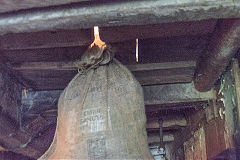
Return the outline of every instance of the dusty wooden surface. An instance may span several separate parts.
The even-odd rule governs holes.
[[[174,117],[170,118],[170,117],[163,120],[163,126],[161,127],[168,128],[169,128],[177,126],[181,127],[185,127],[187,126],[187,122],[185,118],[186,117],[184,117],[180,115],[178,117]],[[159,129],[159,124],[157,119],[152,119],[149,117],[147,121],[147,122],[146,126],[147,130],[155,129]]]
[[[172,84],[162,85],[148,86],[144,86],[143,88],[145,96],[144,98],[145,100],[145,105],[164,104],[165,103],[171,104],[185,102],[203,101],[205,100],[214,99],[215,97],[215,93],[214,91],[204,92],[198,92],[194,87],[192,83],[188,83],[184,84]],[[171,91],[171,95],[170,93]]]
[[[184,143],[184,148],[185,160],[206,160],[207,158],[206,150],[206,146],[205,135],[204,128],[199,128],[193,135],[193,137],[192,137]]]
[[[202,35],[192,36],[184,35],[186,36],[174,37],[166,37],[150,39],[145,39],[139,40],[139,50],[141,51],[139,54],[139,63],[148,63],[169,62],[180,61],[193,60],[197,60],[204,50],[208,41],[208,35]],[[45,61],[45,62],[68,61],[73,61],[81,57],[83,53],[87,48],[87,46],[65,47],[60,46],[55,48],[27,49],[17,50],[5,49],[1,50],[0,55],[5,58],[5,60],[1,59],[1,62],[21,63],[22,62],[40,62]],[[135,52],[136,48],[136,43],[134,39],[129,41],[122,42],[116,43],[110,43],[117,51],[116,58],[124,64],[136,64]]]
[[[194,80],[195,87],[200,91],[207,91],[214,87],[214,85],[221,75],[226,69],[233,57],[235,56],[239,49],[240,41],[239,35],[240,33],[240,20],[238,19],[229,19],[225,20],[219,21],[219,24],[217,25],[212,37],[211,38],[208,45],[207,49],[208,49],[205,54],[202,58],[199,63],[198,69],[196,71],[196,76]]]
[[[157,133],[153,134],[148,134],[148,143],[149,145],[158,144],[160,143],[160,139],[159,134],[155,134]],[[167,133],[163,135],[163,142],[166,143],[173,142],[174,140],[174,135],[170,133],[168,135]]]
[[[216,1],[218,0],[200,1],[191,0],[183,1],[178,1],[172,0],[170,1],[136,1],[114,2],[105,4],[87,5],[82,6],[81,4],[77,5],[72,5],[60,7],[41,9],[4,14],[0,16],[0,22],[1,30],[0,34],[26,32],[33,32],[47,30],[71,29],[84,28],[91,28],[95,25],[102,26],[139,25],[165,23],[180,21],[185,21],[222,18],[239,17],[239,9],[240,5],[238,1],[233,2],[232,0]],[[101,15],[105,15],[104,19]]]
[[[236,114],[234,113],[237,105],[235,88],[234,75],[233,71],[232,66],[229,66],[227,72],[221,77],[221,81],[218,89],[217,102],[215,108],[216,106],[216,116],[206,124],[205,128],[205,132],[206,140],[209,143],[206,143],[206,147],[207,157],[210,159],[216,157],[224,152],[232,148],[235,148],[234,136],[236,124]]]
[[[75,67],[74,69],[74,62],[26,62],[19,65],[13,66],[13,70],[17,71],[21,73],[25,79],[31,80],[35,85],[37,90],[46,90],[59,89],[63,89],[74,76],[77,72]],[[193,61],[180,61],[178,62],[156,63],[147,64],[143,64],[127,65],[131,72],[132,71],[134,75],[140,83],[142,85],[152,85],[169,83],[190,82],[192,81],[195,67],[197,62]],[[59,79],[63,74],[65,74],[63,78]]]
[[[240,150],[240,146],[240,119],[240,77],[239,64],[237,59],[236,58],[233,62],[233,72],[235,88],[236,98],[236,106],[237,104],[236,113],[236,124],[235,133],[234,137],[235,135],[235,140],[236,144]]]
[[[213,32],[217,20],[204,20],[202,21],[183,22],[169,23],[157,24],[153,25],[131,26],[106,27],[100,28],[100,35],[102,40],[108,43],[125,42],[125,41],[134,40],[137,38],[140,39],[157,38],[162,37],[181,36],[186,35],[190,36],[205,35]],[[12,50],[35,49],[45,48],[68,47],[85,46],[91,44],[93,40],[92,29],[80,29],[76,30],[66,30],[54,32],[46,31],[44,32],[28,33],[8,34],[0,37],[0,41],[1,43],[0,48],[4,50]],[[189,40],[182,37],[181,40],[184,44]],[[189,41],[193,44],[195,40],[196,42],[196,38],[192,37]],[[176,42],[178,42],[180,38],[176,38]]]
[[[149,111],[154,111],[156,108],[156,110],[160,108],[169,108],[166,106],[169,106],[174,105],[172,107],[173,109],[182,108],[181,106],[187,105],[185,107],[189,107],[194,106],[194,103],[199,102],[205,102],[205,104],[208,100],[215,99],[215,92],[213,91],[208,92],[204,93],[198,92],[194,87],[192,83],[187,83],[185,84],[168,84],[162,85],[148,86],[144,86],[144,90],[145,102],[146,108],[149,108]],[[29,95],[29,99],[24,97],[23,100],[24,102],[31,101],[27,103],[29,103],[32,101],[31,97],[36,97],[37,101],[33,103],[38,104],[42,102],[38,100],[37,96],[43,97],[43,102],[41,103],[46,103],[50,105],[52,103],[56,104],[56,102],[58,99],[62,90],[57,90],[59,91],[34,91],[32,92],[30,91],[26,94]],[[188,103],[192,104],[189,106]],[[165,93],[163,94],[160,93]]]
[[[138,26],[127,26],[104,28],[100,29],[100,34],[103,40],[110,42],[113,47],[117,49],[116,58],[126,65],[133,65],[138,64],[133,68],[141,67],[141,64],[160,63],[168,68],[154,69],[141,71],[135,71],[135,75],[142,84],[146,85],[172,83],[182,83],[191,82],[194,74],[195,66],[185,66],[190,61],[196,61],[204,51],[210,35],[213,31],[217,20],[203,20],[205,21],[183,22]],[[64,71],[60,69],[65,67],[61,62],[72,62],[80,58],[82,54],[87,48],[87,44],[91,42],[90,30],[76,30],[70,31],[43,32],[24,34],[8,35],[0,37],[1,41],[0,61],[11,65],[15,68],[28,64],[32,66],[39,65],[39,69],[20,70],[16,71],[24,79],[28,82],[29,86],[26,86],[27,89],[31,88],[39,90],[59,89],[63,89],[66,85],[76,73],[76,71]],[[139,39],[139,62],[137,63],[135,52],[136,48],[135,39],[136,37],[144,39]],[[58,70],[50,68],[57,65]],[[40,67],[44,67],[50,66],[44,70]],[[175,62],[181,64],[175,66]]]
[[[13,0],[2,0],[0,3],[0,13],[15,11],[23,9],[37,8],[42,7],[54,6],[59,5],[71,3],[76,2],[85,2],[90,0],[67,0],[69,1],[63,0],[47,0],[43,1],[33,0],[23,0],[19,1]]]

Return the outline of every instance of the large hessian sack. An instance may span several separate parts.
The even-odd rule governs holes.
[[[128,69],[115,59],[114,59],[109,63],[89,70],[84,74],[77,74],[64,90],[60,97],[58,104],[58,113],[57,128],[53,144],[41,159],[152,159],[148,147],[145,124],[146,120],[144,102],[142,89],[139,83],[134,77]]]

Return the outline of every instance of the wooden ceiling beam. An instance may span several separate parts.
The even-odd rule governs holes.
[[[188,36],[204,35],[205,34],[212,33],[216,23],[216,20],[202,20],[204,21],[189,22],[173,23],[150,25],[134,26],[105,27],[100,28],[100,35],[102,40],[108,43],[124,42],[125,41],[134,40],[134,42],[136,38],[142,39],[153,38],[179,36],[187,35]],[[34,49],[47,48],[68,47],[72,47],[85,46],[91,44],[93,40],[93,36],[92,29],[84,29],[80,30],[69,30],[53,32],[47,31],[44,32],[28,33],[8,34],[0,37],[0,49],[5,50],[13,50]]]
[[[216,99],[216,94],[214,90],[213,90],[206,92],[200,92],[196,90],[193,84],[194,83],[184,83],[182,84],[167,84],[163,85],[147,86],[143,86],[145,104],[147,107],[147,109],[149,105],[152,111],[154,107],[156,111],[159,108],[164,108],[164,106],[169,105],[169,106],[176,104],[180,104],[181,107],[181,103],[189,103],[207,101],[211,99]]]
[[[12,64],[12,69],[16,70],[17,71],[22,71],[27,70],[25,71],[38,70],[42,70],[42,71],[46,70],[61,71],[72,70],[76,70],[76,68],[73,63],[74,62],[22,62],[24,63],[13,65]],[[194,61],[180,61],[176,62],[172,62],[154,63],[142,64],[128,65],[126,66],[129,70],[133,72],[140,71],[160,70],[170,69],[181,68],[186,68],[191,67],[195,68],[196,66],[196,62]]]
[[[169,117],[165,116],[159,116],[159,118],[165,118],[163,119],[163,123],[162,127],[165,128],[174,128],[176,126],[182,127],[186,127],[187,126],[187,122],[185,118],[186,117],[184,117],[180,115],[176,115],[176,116]],[[147,118],[147,122],[146,127],[147,130],[159,129],[159,124],[158,120],[160,119],[154,118],[156,119]]]
[[[77,73],[77,69],[74,67],[73,62],[26,62],[19,65],[14,65],[13,68],[14,71],[21,73],[24,78],[29,80],[35,82],[36,88],[38,90],[64,89],[70,81]],[[151,85],[171,83],[177,83],[181,82],[182,83],[191,82],[193,77],[193,72],[194,74],[196,64],[195,61],[182,61],[178,62],[172,62],[158,63],[146,64],[126,65],[132,71],[135,76],[139,81],[141,85]]]
[[[196,36],[166,37],[150,39],[139,40],[139,63],[152,63],[182,61],[197,60],[202,53],[206,47],[209,35],[198,35]],[[87,48],[86,44],[85,46],[73,47],[42,48],[37,49],[5,50],[1,50],[0,56],[1,56],[6,57],[3,59],[0,57],[0,62],[8,62],[12,64],[16,64],[24,62],[52,62],[59,61],[57,62],[66,61],[74,61],[80,58]],[[136,44],[135,40],[126,41],[115,43],[111,43],[112,48],[116,51],[115,56],[119,61],[126,65],[129,64],[137,64],[136,59],[135,50],[136,52]],[[13,40],[6,44],[11,46],[17,44],[17,42]],[[24,46],[31,46],[31,41]],[[53,37],[50,42],[54,41]],[[45,41],[48,42],[48,40]],[[2,43],[5,44],[5,42]]]
[[[143,90],[145,99],[146,111],[149,112],[155,112],[162,109],[165,109],[165,106],[169,106],[168,109],[171,109],[171,107],[175,109],[181,108],[182,105],[183,107],[183,103],[188,104],[188,108],[195,107],[193,106],[197,107],[200,105],[196,102],[207,102],[212,99],[216,99],[216,94],[214,91],[204,92],[206,93],[199,92],[195,89],[193,84],[191,83],[183,83],[179,84],[168,84],[149,86],[143,86]],[[31,91],[27,92],[27,97],[32,97],[32,99],[27,99],[27,101],[31,101],[34,103],[32,104],[38,103],[39,100],[37,95],[42,95],[39,97],[49,97],[49,94],[51,98],[41,98],[40,100],[42,104],[52,104],[54,109],[55,107],[56,109],[56,104],[52,103],[53,99],[58,99],[61,93],[61,91],[51,90],[47,92],[45,91]],[[174,104],[179,104],[178,106],[172,105]],[[22,101],[26,103],[26,99]],[[41,107],[44,108],[44,106]],[[28,105],[30,104],[25,104]]]
[[[117,1],[109,3],[104,3],[89,5],[82,5],[80,4],[46,8],[33,10],[27,10],[3,14],[0,17],[0,35],[11,33],[36,32],[47,30],[54,31],[64,29],[70,29],[91,28],[96,25],[102,27],[133,25],[155,24],[162,23],[166,23],[184,21],[197,21],[205,19],[213,19],[235,17],[239,17],[240,15],[239,11],[240,5],[239,1],[226,0],[222,1],[216,0],[198,1],[194,0],[180,1],[170,0],[172,1],[149,1],[146,0],[142,1]]]
[[[160,139],[159,134],[156,134],[152,135],[148,135],[148,143],[149,145],[158,144],[160,143]],[[164,134],[163,137],[163,142],[168,143],[169,142],[173,142],[174,140],[174,135],[170,133],[166,134]]]
[[[232,59],[240,48],[240,19],[228,19],[226,20],[222,20],[217,27],[209,43],[208,49],[204,56],[200,61],[196,71],[196,76],[194,80],[195,87],[200,91],[207,91],[214,87],[214,85],[229,64]]]
[[[17,3],[16,2],[15,0],[1,0],[0,5],[0,13],[15,11],[25,9],[35,8],[44,7],[54,6],[59,5],[71,3],[76,2],[82,2],[91,1],[89,0],[56,0],[46,0],[42,1],[34,0],[22,0]]]

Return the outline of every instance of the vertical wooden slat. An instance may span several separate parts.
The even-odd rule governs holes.
[[[185,156],[185,160],[206,160],[207,158],[206,152],[206,148],[205,135],[203,127],[199,128],[190,139],[184,143]]]
[[[235,59],[233,62],[233,73],[235,86],[236,98],[236,102],[237,110],[236,108],[237,113],[236,111],[237,115],[237,121],[236,125],[237,124],[236,128],[239,130],[240,130],[240,78],[239,65],[237,60]]]

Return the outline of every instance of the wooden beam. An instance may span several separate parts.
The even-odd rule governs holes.
[[[143,64],[127,65],[127,67],[130,71],[134,72],[139,71],[143,71],[160,70],[172,69],[181,68],[195,68],[196,66],[196,62],[194,61],[179,61],[177,62],[171,62],[155,63]]]
[[[3,36],[0,36],[0,48],[4,50],[14,50],[33,49],[48,48],[67,47],[71,47],[86,46],[91,44],[93,40],[93,37],[91,29],[85,29],[81,30],[74,30],[64,31],[52,32],[48,31],[44,32],[28,33],[8,34]]]
[[[74,67],[73,62],[26,62],[19,65],[14,65],[13,70],[20,72],[24,78],[34,82],[37,90],[64,89],[67,85],[70,80],[77,74],[76,70]],[[172,62],[158,63],[146,64],[126,65],[133,73],[142,85],[164,84],[167,83],[176,83],[180,82],[182,83],[191,82],[192,80],[196,64],[195,61],[182,61],[178,62]]]
[[[166,105],[170,106],[169,109],[171,109],[171,105],[173,104],[182,103],[190,103],[189,108],[194,106],[198,107],[198,105],[195,105],[194,102],[201,102],[205,101],[205,102],[211,99],[216,99],[215,92],[212,91],[204,93],[199,93],[201,92],[196,91],[192,83],[188,83],[186,84],[169,84],[150,86],[144,86],[144,91],[146,110],[148,113],[148,110],[153,108],[157,109],[155,111],[165,107]],[[34,101],[38,102],[37,97],[33,95],[42,95],[39,97],[44,97],[39,101],[44,104],[49,104],[56,105],[56,103],[52,104],[52,100],[54,99],[58,99],[62,90],[58,91],[52,90],[54,91],[29,91],[27,94],[28,97],[33,97],[37,98],[32,100],[28,99],[27,101],[33,101],[33,104],[37,103]],[[174,109],[181,108],[181,106],[173,106]],[[52,98],[43,98],[45,97],[49,97],[50,94]],[[24,103],[27,100],[23,100]]]
[[[214,87],[215,82],[220,78],[220,76],[226,68],[231,60],[235,55],[240,47],[240,19],[229,19],[225,20],[222,20],[220,24],[217,27],[212,37],[208,47],[208,51],[206,52],[204,57],[200,60],[198,68],[195,75],[196,75],[194,82],[196,89],[200,91],[207,91]]]
[[[1,50],[1,52],[0,54],[4,56],[8,61],[3,61],[5,60],[0,59],[0,62],[4,62],[4,63],[8,62],[15,63],[27,62],[32,61],[30,62],[49,61],[70,61],[78,59],[80,59],[81,56],[87,48],[87,46],[82,46],[80,47],[74,47],[56,48],[40,49],[36,49],[16,50]]]
[[[56,119],[57,117],[57,108],[56,103],[52,104],[53,105],[47,104],[45,104],[49,102],[45,100],[42,100],[43,97],[39,97],[37,100],[33,100],[32,97],[30,99],[31,94],[27,94],[29,98],[23,98],[24,102],[24,105],[29,107],[30,109],[31,107],[34,109],[32,109],[27,113],[23,116],[24,120],[35,117],[36,118],[41,114],[42,118],[43,117],[49,116]],[[171,116],[173,117],[166,116],[162,116],[160,117],[164,119],[163,122],[163,130],[170,130],[174,131],[178,129],[181,129],[187,126],[187,122],[184,116],[179,115],[181,116]],[[159,126],[158,119],[152,119],[148,117],[147,118],[146,128],[148,132],[154,132],[159,130]],[[35,92],[40,96],[44,96],[44,98],[48,98],[50,97],[46,95],[49,95],[54,96],[54,94],[49,93],[45,92],[45,94],[41,94],[41,92]],[[53,100],[57,101],[57,98],[53,98],[51,99]],[[47,108],[43,108],[47,106],[49,108],[45,109]],[[42,103],[47,105],[42,105]],[[42,108],[38,108],[40,107],[40,104]],[[27,102],[30,101],[31,103]]]
[[[43,1],[33,0],[22,0],[17,3],[13,0],[1,0],[0,5],[0,13],[15,11],[25,9],[35,8],[44,7],[60,5],[65,4],[76,2],[81,2],[90,1],[88,0],[67,0],[69,1],[61,0],[47,0]]]
[[[233,74],[235,90],[236,98],[236,125],[235,127],[236,129],[234,134],[235,142],[239,149],[240,149],[240,75],[239,64],[237,59],[236,58],[233,62],[232,70]]]
[[[46,30],[53,30],[87,28],[91,28],[96,25],[101,26],[111,26],[134,25],[166,23],[180,21],[194,21],[206,19],[211,19],[235,17],[239,17],[240,15],[239,11],[240,5],[239,1],[226,0],[222,1],[217,0],[197,1],[193,0],[181,1],[177,1],[173,0],[169,1],[131,1],[115,2],[90,5],[71,5],[32,10],[28,10],[5,14],[0,15],[0,34],[26,32],[34,32]]]
[[[155,63],[181,61],[187,61],[192,60],[196,61],[203,52],[205,48],[208,41],[208,35],[199,35],[195,36],[166,37],[150,39],[139,40],[139,63]],[[76,59],[80,59],[81,55],[87,50],[87,46],[79,46],[77,47],[68,47],[46,48],[32,49],[10,50],[1,50],[0,55],[5,57],[5,59],[0,58],[0,62],[6,62],[18,64],[24,62],[48,62],[75,61]],[[126,65],[129,64],[137,64],[135,52],[136,48],[136,44],[135,40],[126,41],[115,43],[111,43],[112,48],[116,51],[115,57],[121,62]],[[9,41],[9,45],[17,43],[18,42],[14,41]],[[51,44],[50,42],[56,41],[53,38],[51,41],[45,40]],[[28,46],[29,43],[31,47],[32,42],[28,42],[25,46]],[[35,39],[32,40],[35,41]]]
[[[167,119],[163,120],[163,127],[166,128],[173,128],[177,126],[181,127],[185,127],[187,126],[187,122],[185,118],[183,117],[174,117],[170,119]],[[146,125],[146,129],[149,130],[155,129],[159,129],[159,125],[158,121],[149,121],[149,118],[148,121]]]
[[[216,93],[212,90],[208,92],[199,92],[195,89],[193,84],[191,83],[188,83],[184,84],[169,84],[163,85],[147,86],[143,86],[145,105],[150,106],[155,105],[157,108],[157,105],[166,104],[170,105],[171,104],[175,104],[185,102],[196,102],[207,101],[210,99],[216,99]]]
[[[76,68],[73,63],[74,62],[24,62],[20,64],[13,65],[12,68],[13,69],[17,71],[21,71],[42,70],[40,71],[49,70],[57,71],[72,70],[76,70]],[[192,68],[196,67],[196,62],[194,61],[181,61],[177,62],[172,62],[156,63],[142,64],[128,65],[126,66],[129,70],[133,72],[140,71],[162,70],[168,69],[183,68],[187,68],[192,67]]]
[[[148,144],[150,145],[155,144],[159,144],[160,140],[159,134],[156,134],[152,135],[148,135]],[[165,143],[169,142],[173,142],[174,140],[174,135],[169,133],[168,134],[164,134],[163,136],[163,140]]]
[[[142,85],[152,85],[163,84],[182,83],[188,83],[192,81],[194,74],[195,68],[175,68],[175,69],[157,70],[150,71],[146,72],[133,72],[134,75],[140,83]]]
[[[122,42],[132,40],[134,43],[136,38],[140,39],[155,38],[162,37],[181,36],[185,35],[192,36],[208,34],[213,32],[217,20],[204,20],[202,21],[191,22],[171,23],[167,23],[151,25],[135,26],[126,26],[110,27],[106,27],[100,28],[100,33],[101,39],[107,43],[111,43]],[[93,40],[93,36],[92,29],[85,29],[79,30],[69,30],[53,32],[47,31],[44,32],[28,33],[8,34],[0,37],[0,48],[4,50],[11,50],[34,49],[47,48],[66,47],[70,47],[85,46],[91,44]],[[182,39],[182,43],[187,40]]]

